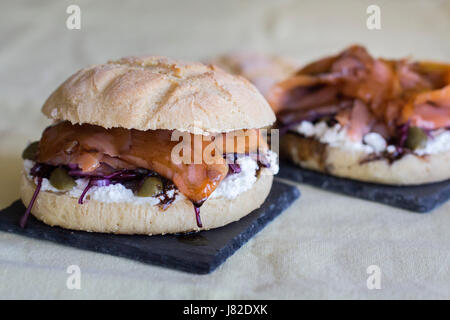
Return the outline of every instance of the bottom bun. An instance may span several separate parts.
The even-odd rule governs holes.
[[[109,203],[90,200],[80,205],[77,199],[64,194],[44,191],[40,192],[30,212],[38,219],[51,226],[58,226],[69,229],[93,232],[124,234],[144,234],[151,235],[171,233],[181,233],[204,230],[220,227],[240,219],[261,206],[268,195],[274,178],[269,169],[262,169],[258,178],[252,188],[239,195],[234,199],[218,198],[208,199],[199,210],[203,226],[202,228],[197,227],[194,208],[192,202],[186,199],[180,199],[171,204],[165,211],[158,206],[145,204],[135,204],[127,202]],[[35,183],[26,177],[23,172],[21,186],[21,197],[24,204],[28,206],[36,187]]]
[[[388,159],[383,159],[367,161],[367,153],[335,147],[322,143],[316,139],[303,137],[297,134],[289,133],[281,139],[280,146],[280,150],[282,157],[287,158],[301,167],[327,173],[335,176],[376,183],[394,185],[414,185],[430,183],[442,181],[450,179],[450,151],[437,154],[422,156],[417,156],[412,154],[408,154],[397,160],[391,163]]]

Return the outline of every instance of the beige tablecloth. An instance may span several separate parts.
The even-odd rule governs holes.
[[[20,153],[28,141],[37,140],[42,130],[49,122],[40,113],[40,108],[45,99],[58,84],[80,67],[127,55],[146,54],[159,54],[191,59],[206,59],[223,52],[247,50],[283,54],[303,62],[340,50],[351,43],[363,43],[376,55],[450,60],[450,1],[141,1],[74,1],[2,1],[0,5],[0,206],[5,207],[18,198],[19,176],[21,166]],[[304,185],[298,185],[303,194],[302,198],[237,252],[212,275],[198,276],[147,265],[111,256],[83,251],[0,232],[0,298],[450,298],[450,202],[428,215],[420,215],[378,204],[334,194]],[[374,2],[381,7],[381,30],[369,31],[366,27],[366,7]],[[67,16],[66,9],[69,4],[78,4],[81,9],[81,30],[67,30],[65,23]],[[78,265],[81,270],[81,290],[69,290],[66,285],[68,265]],[[381,289],[368,290],[366,268],[375,264],[381,269]]]

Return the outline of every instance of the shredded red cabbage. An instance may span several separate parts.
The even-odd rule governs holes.
[[[21,217],[20,222],[20,228],[24,228],[28,219],[29,215],[42,186],[42,179],[48,177],[50,173],[53,169],[53,167],[48,165],[36,163],[30,170],[30,174],[38,179],[37,186],[30,201],[26,210],[23,216]]]
[[[224,155],[228,163],[229,167],[229,174],[236,174],[241,172],[241,170],[240,166],[236,162],[239,157],[244,155],[239,155],[235,153],[231,153],[233,154],[228,154]],[[270,162],[267,158],[265,154],[260,152],[255,153],[245,154],[245,156],[250,156],[253,160],[257,161],[259,167],[263,167],[270,168]]]
[[[399,127],[398,134],[398,142],[397,147],[401,150],[403,149],[407,140],[408,136],[408,132],[410,125],[410,123],[408,122]]]
[[[80,204],[83,204],[84,198],[87,193],[91,187],[95,186],[102,187],[107,186],[111,184],[111,180],[109,179],[103,178],[105,179],[99,178],[90,178],[88,183],[78,200],[79,205]]]
[[[279,130],[279,134],[282,135],[286,134],[291,128],[299,124],[304,121],[313,122],[315,122],[321,119],[328,117],[333,117],[337,114],[336,113],[335,111],[329,112],[330,111],[320,112],[313,110],[311,110],[305,113],[302,113],[295,117],[295,118],[288,121],[282,121],[278,120],[276,126]]]
[[[96,186],[100,187],[109,186],[111,183],[110,179],[104,178],[106,179],[91,179],[91,183]]]
[[[93,185],[92,183],[91,185],[91,179],[89,179],[89,181],[87,185],[83,191],[81,195],[78,200],[78,204],[83,204],[83,201],[85,196],[89,190]]]
[[[32,208],[37,197],[40,191],[42,184],[43,177],[38,177],[38,181],[37,186],[25,212],[23,216],[21,217],[20,222],[20,226],[21,228],[25,228],[25,226]]]
[[[69,163],[67,166],[70,170],[74,170],[79,169],[77,164],[73,164]]]
[[[102,163],[101,167],[91,172],[84,172],[75,164],[69,164],[64,166],[67,170],[69,175],[76,179],[83,178],[88,178],[89,180],[78,200],[78,204],[83,204],[86,195],[93,186],[101,187],[119,183],[134,191],[138,189],[146,177],[158,174],[149,170],[140,168],[135,170],[131,170],[125,169],[117,170],[107,165]],[[41,189],[43,178],[49,178],[50,173],[58,167],[39,163],[36,163],[30,171],[30,175],[38,178],[38,183],[32,198],[25,213],[20,221],[20,226],[24,228],[33,205]],[[201,204],[194,204],[196,219],[198,227],[201,228],[202,224],[200,216],[200,208]],[[230,174],[240,173],[241,169],[239,165],[235,163],[229,164]],[[165,208],[175,199],[165,199],[163,206]],[[232,155],[235,161],[238,155]],[[170,182],[171,188],[174,187],[172,182]]]
[[[201,228],[202,228],[202,223],[200,215],[200,207],[194,204],[194,208],[196,217],[196,222],[198,227]]]
[[[234,164],[229,164],[229,168],[231,173],[234,174],[239,173],[241,172],[241,168],[240,168],[239,164],[236,164],[232,163]]]

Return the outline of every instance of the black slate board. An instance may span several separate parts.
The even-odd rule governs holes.
[[[318,172],[301,168],[287,161],[281,161],[280,166],[280,171],[277,177],[315,186],[347,195],[377,202],[404,209],[421,213],[427,213],[441,205],[450,199],[450,180],[437,183],[414,186],[393,186],[371,183],[336,177]]]
[[[25,229],[19,228],[19,220],[26,209],[19,199],[9,207],[0,212],[0,230],[35,238],[50,241],[69,246],[132,259],[142,262],[199,274],[206,274],[213,271],[253,236],[287,208],[300,196],[299,190],[295,187],[278,181],[274,181],[271,192],[263,205],[258,209],[238,221],[221,228],[183,235],[146,236],[136,235],[116,235],[67,230],[62,228],[47,226],[30,215]]]

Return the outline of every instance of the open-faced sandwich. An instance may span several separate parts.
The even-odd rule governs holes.
[[[430,62],[412,62],[407,59],[397,60],[375,59],[361,46],[352,46],[339,54],[316,61],[299,70],[295,75],[279,83],[271,90],[268,99],[276,113],[278,126],[283,132],[280,143],[280,153],[299,166],[342,177],[371,182],[398,185],[414,185],[446,180],[450,178],[450,65]]]
[[[28,208],[20,224],[24,226],[29,213],[49,225],[78,230],[127,234],[159,234],[195,231],[219,227],[241,218],[260,206],[269,194],[273,178],[278,169],[275,153],[270,150],[259,128],[272,124],[276,120],[273,111],[259,92],[245,79],[231,75],[213,66],[177,61],[159,57],[133,57],[85,68],[74,74],[52,93],[43,106],[43,113],[55,122],[43,131],[40,141],[30,144],[23,153],[24,169],[21,186],[22,201]]]

